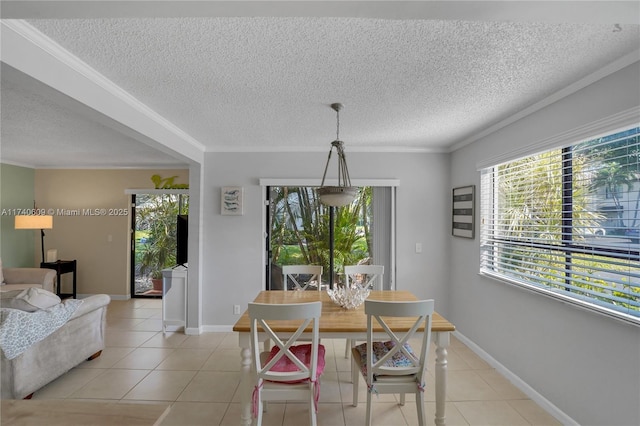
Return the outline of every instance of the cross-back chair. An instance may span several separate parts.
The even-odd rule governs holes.
[[[294,290],[308,290],[306,289],[318,290],[322,290],[321,279],[323,271],[323,267],[318,265],[282,265],[283,279],[283,289],[286,291],[292,283]]]
[[[367,317],[367,342],[352,349],[353,406],[358,406],[358,370],[362,374],[368,387],[366,425],[371,425],[372,415],[372,394],[380,394],[387,393],[400,394],[400,405],[405,405],[405,393],[414,393],[417,409],[419,425],[425,425],[424,395],[427,357],[431,339],[431,327],[434,304],[434,300],[427,300],[403,302],[365,300],[365,313]],[[397,320],[405,320],[408,331],[393,331],[398,329]],[[379,333],[379,327],[385,335],[384,339],[374,341],[374,332]],[[413,338],[421,341],[420,347],[412,347],[408,341]]]
[[[322,306],[321,302],[292,304],[269,304],[249,303],[248,307],[253,365],[257,379],[253,394],[253,413],[257,425],[261,425],[264,406],[264,402],[290,400],[307,401],[309,405],[309,425],[317,425],[316,414],[320,388],[319,381],[325,365],[324,346],[319,343],[318,329]],[[294,321],[295,331],[286,334],[274,332],[272,326],[274,321],[283,320]],[[261,353],[259,341],[261,334],[272,340],[274,344],[270,351]],[[307,340],[302,344],[296,344],[309,326],[311,331],[311,341]]]
[[[383,290],[384,265],[344,265],[345,279],[345,285],[350,288],[354,285],[358,285],[364,288],[368,288],[371,290]],[[345,358],[348,358],[354,345],[353,340],[347,339],[345,347]]]
[[[345,265],[344,268],[346,285],[349,286],[358,285],[364,288],[368,288],[371,290],[383,290],[384,265]]]

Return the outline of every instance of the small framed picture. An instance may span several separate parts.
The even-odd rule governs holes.
[[[243,215],[243,188],[238,186],[231,186],[227,187],[222,187],[221,194],[221,215]]]
[[[473,239],[475,225],[474,221],[475,189],[475,185],[453,188],[452,211],[452,235],[455,236]]]

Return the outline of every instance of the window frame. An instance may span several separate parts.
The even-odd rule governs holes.
[[[525,156],[495,164],[486,165],[479,169],[481,173],[480,244],[480,274],[537,293],[595,312],[629,323],[640,326],[640,311],[633,310],[633,313],[627,313],[613,308],[613,304],[606,303],[588,295],[571,294],[571,286],[581,281],[572,275],[572,268],[579,264],[579,259],[574,261],[572,257],[593,256],[593,261],[601,257],[620,260],[636,265],[628,274],[630,282],[633,275],[637,279],[637,263],[640,259],[640,248],[636,247],[617,248],[610,246],[602,246],[583,243],[579,245],[573,235],[573,180],[574,174],[573,169],[572,148],[583,142],[598,138],[598,135],[568,144],[564,144],[564,148],[541,147],[535,152],[530,152]],[[553,240],[546,244],[538,242],[528,241],[523,238],[504,238],[496,237],[497,232],[493,221],[497,212],[498,194],[493,177],[498,167],[520,160],[549,152],[562,149],[562,166],[557,168],[562,171],[562,202],[563,210],[560,228],[561,235],[559,240]],[[551,280],[546,283],[541,278],[528,280],[525,275],[516,277],[514,273],[509,274],[509,266],[499,264],[506,259],[499,254],[505,247],[514,249],[523,248],[541,250],[550,254],[554,253],[565,258],[565,269],[556,268],[553,260],[549,262],[550,270],[565,271],[565,282],[569,284],[563,289],[554,288],[555,283]],[[607,131],[608,136],[621,131],[640,128],[640,124],[634,123],[619,130]],[[640,284],[635,283],[630,287],[640,289]],[[520,267],[527,262],[514,263]],[[609,269],[621,276],[625,276],[615,270]],[[626,192],[633,193],[630,187]],[[640,137],[640,131],[634,137]],[[635,181],[640,185],[640,180]]]

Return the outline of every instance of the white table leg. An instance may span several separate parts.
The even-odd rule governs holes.
[[[435,425],[445,425],[445,409],[447,380],[447,348],[450,343],[450,332],[436,332],[434,335],[434,340],[436,347],[435,379],[436,391],[436,404]]]
[[[240,425],[252,425],[252,416],[251,397],[252,391],[251,368],[251,350],[248,348],[241,348],[241,381],[240,385],[241,393],[241,418]]]

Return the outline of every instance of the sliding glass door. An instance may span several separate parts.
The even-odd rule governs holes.
[[[132,199],[131,262],[131,293],[133,297],[162,297],[162,269],[176,266],[178,216],[188,214],[188,194],[133,194]]]
[[[266,241],[267,259],[267,289],[282,289],[282,265],[323,265],[323,283],[341,284],[344,279],[343,271],[344,265],[367,264],[385,265],[384,289],[392,289],[394,280],[393,262],[392,201],[393,187],[360,187],[355,201],[347,206],[332,209],[319,203],[314,187],[300,187],[268,186],[267,191],[267,237]],[[331,249],[331,233],[333,237],[333,253]],[[333,278],[329,274],[333,263]]]

